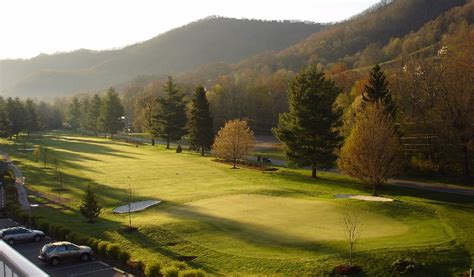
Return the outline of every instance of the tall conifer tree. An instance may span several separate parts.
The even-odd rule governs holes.
[[[154,117],[153,135],[160,137],[166,140],[168,150],[171,141],[175,141],[181,139],[186,133],[186,124],[187,120],[186,111],[186,103],[184,99],[184,94],[180,93],[177,85],[171,77],[168,77],[168,81],[163,88],[164,96],[159,97],[157,101],[159,105],[157,112]]]
[[[369,84],[365,86],[365,90],[363,94],[363,102],[365,106],[368,103],[376,103],[384,105],[384,110],[391,114],[393,116],[395,116],[396,108],[392,98],[391,93],[388,87],[388,82],[385,75],[380,66],[377,63],[373,68],[370,74],[369,80]]]
[[[26,115],[25,108],[23,104],[19,98],[12,99],[10,96],[7,100],[6,105],[6,109],[8,116],[9,119],[12,125],[11,134],[11,135],[15,135],[18,140],[19,133],[23,130],[25,129]]]
[[[77,97],[74,97],[71,102],[68,106],[67,113],[67,122],[70,128],[75,132],[80,126],[80,122],[82,114],[81,111],[81,106],[79,101]]]
[[[122,105],[118,95],[111,86],[102,100],[101,104],[99,121],[102,131],[107,134],[108,133],[112,136],[124,127],[124,122],[123,118],[124,114],[124,109]]]
[[[86,194],[83,199],[83,201],[80,207],[80,211],[83,216],[91,223],[100,215],[102,207],[101,206],[98,202],[93,191],[92,190],[90,185],[88,185],[87,189]]]
[[[33,101],[29,97],[25,102],[25,115],[26,119],[25,124],[25,128],[27,132],[28,136],[29,136],[31,132],[37,131],[40,129],[39,124],[38,117],[36,109],[36,106]]]
[[[2,97],[0,97],[0,137],[2,138],[6,138],[12,135],[12,124],[8,116],[8,114],[6,108],[6,103]]]
[[[90,101],[90,105],[88,109],[86,116],[85,114],[86,120],[87,129],[93,131],[96,136],[97,136],[101,128],[100,129],[100,124],[99,120],[100,116],[102,101],[99,95],[95,94]]]
[[[190,113],[189,123],[188,127],[190,139],[190,144],[193,149],[201,150],[201,155],[204,156],[204,149],[210,149],[213,141],[213,125],[212,118],[210,114],[209,105],[205,89],[201,86],[197,86],[192,103],[192,107]]]
[[[341,124],[341,111],[335,108],[335,100],[340,91],[335,85],[333,81],[326,80],[323,73],[319,72],[316,66],[310,66],[299,73],[290,83],[288,93],[289,111],[280,115],[278,126],[272,130],[276,137],[283,143],[286,155],[288,159],[295,162],[300,165],[310,165],[312,169],[311,177],[316,179],[318,166],[330,166],[335,159],[334,150],[341,144],[341,137],[337,129]]]

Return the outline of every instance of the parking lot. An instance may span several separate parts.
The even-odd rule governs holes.
[[[51,241],[50,237],[44,239],[46,240],[35,243],[36,242],[18,242],[12,247],[15,249],[50,276],[57,276],[61,277],[66,276],[96,277],[127,276],[132,276],[105,263],[96,259],[87,262],[75,261],[65,261],[56,266],[49,265],[42,262],[37,258],[39,252],[43,245]],[[0,229],[17,226],[17,223],[9,219],[0,219]]]

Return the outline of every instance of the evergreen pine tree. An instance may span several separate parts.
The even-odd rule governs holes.
[[[206,90],[201,86],[197,86],[192,103],[192,107],[190,113],[189,123],[188,127],[190,140],[190,144],[192,148],[197,150],[201,149],[201,155],[204,156],[204,149],[210,149],[213,141],[213,133],[212,118],[210,114],[209,107],[209,103],[206,96]]]
[[[363,102],[364,106],[368,103],[378,103],[383,105],[385,110],[391,114],[394,118],[396,112],[396,108],[392,98],[391,93],[388,87],[388,82],[385,75],[380,66],[377,63],[373,68],[370,74],[369,80],[369,84],[365,86],[365,90],[363,94]]]
[[[89,130],[88,120],[87,122],[90,107],[91,107],[90,103],[90,99],[87,97],[86,97],[80,102],[81,110],[80,125],[81,129],[87,134],[90,129]]]
[[[95,94],[90,101],[90,104],[86,116],[85,114],[86,121],[86,125],[88,130],[93,131],[96,136],[97,136],[99,131],[100,131],[99,120],[101,109],[102,101],[99,95]]]
[[[101,206],[97,201],[94,193],[92,190],[90,185],[88,185],[86,193],[83,199],[83,201],[80,207],[80,211],[83,216],[91,223],[100,215],[102,207]]]
[[[337,129],[341,124],[341,111],[335,108],[334,104],[337,96],[340,90],[335,85],[333,81],[326,80],[323,73],[319,72],[316,66],[310,66],[299,73],[290,84],[288,93],[289,111],[280,115],[278,125],[273,131],[276,137],[283,143],[286,155],[288,159],[295,162],[300,165],[311,165],[312,169],[312,173],[311,177],[316,178],[317,172],[317,166],[330,166],[335,159],[334,151],[340,144],[341,138]]]
[[[167,144],[167,149],[169,149],[170,141],[175,141],[181,139],[182,136],[186,134],[186,123],[187,119],[186,112],[186,103],[184,100],[184,94],[180,93],[177,84],[173,81],[172,77],[168,77],[168,80],[163,89],[165,95],[158,98],[158,102],[159,106],[156,113],[153,118],[154,119],[153,134],[166,140]]]
[[[25,115],[26,119],[25,124],[25,128],[27,132],[28,136],[29,136],[31,132],[37,131],[40,129],[39,124],[38,117],[35,105],[33,101],[29,98],[25,101]]]
[[[14,99],[10,97],[7,99],[6,106],[6,111],[8,115],[8,117],[12,125],[10,136],[15,135],[18,140],[19,133],[25,129],[26,115],[25,108],[23,104],[19,98]]]
[[[76,98],[75,96],[69,104],[67,110],[67,117],[66,121],[70,128],[71,128],[75,133],[80,126],[81,112],[81,106],[79,101],[77,97]]]
[[[8,114],[6,108],[6,104],[3,98],[1,96],[0,99],[0,137],[2,138],[6,138],[12,135],[12,124],[8,116]]]
[[[102,131],[108,133],[112,136],[124,127],[124,122],[123,118],[124,114],[124,109],[121,103],[118,95],[112,86],[107,92],[102,101],[99,120]]]

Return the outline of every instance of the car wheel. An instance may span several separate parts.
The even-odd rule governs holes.
[[[15,240],[13,238],[9,238],[11,239],[7,239],[9,240],[7,241],[9,245],[14,245],[15,244]]]
[[[34,235],[34,240],[35,242],[39,242],[41,240],[41,236],[37,235],[35,237]]]
[[[59,264],[59,262],[58,258],[52,258],[50,261],[51,265],[55,266]]]
[[[81,255],[81,260],[85,262],[89,260],[90,259],[90,255],[85,253]]]

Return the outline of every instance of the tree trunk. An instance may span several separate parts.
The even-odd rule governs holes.
[[[167,140],[167,144],[166,149],[170,149],[170,140],[168,136],[166,139]]]
[[[373,184],[373,196],[377,196],[377,191],[376,191],[378,184]]]
[[[236,169],[236,159],[233,159],[233,169]]]
[[[204,156],[204,147],[201,147],[201,156]]]
[[[352,255],[353,245],[354,244],[350,243],[349,252],[349,265],[352,265]]]
[[[154,146],[155,146],[155,140],[153,135],[151,135],[151,145]]]
[[[316,163],[313,163],[312,165],[312,169],[311,178],[317,178],[317,167]]]
[[[463,157],[463,161],[464,173],[465,177],[469,177],[470,175],[469,153],[468,149],[469,148],[465,145],[462,146]]]

